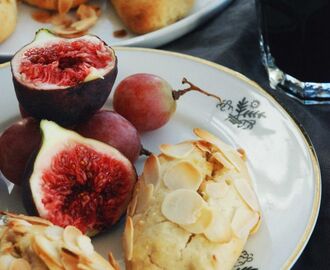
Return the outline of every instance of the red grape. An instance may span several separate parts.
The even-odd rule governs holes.
[[[197,91],[208,96],[216,98],[221,102],[220,98],[203,90],[189,82],[184,78],[182,82],[190,85],[187,89],[174,91],[169,83],[162,78],[156,75],[144,73],[139,73],[130,76],[121,81],[115,90],[113,104],[115,110],[129,121],[140,131],[150,131],[159,128],[168,122],[176,109],[176,100],[178,100],[180,96],[190,91]]]
[[[176,109],[176,103],[172,96],[172,88],[165,80],[157,76],[149,74],[136,74],[131,76],[130,76],[120,82],[115,91],[113,103],[115,111],[122,115],[127,119],[140,131],[147,131],[156,129],[166,124]]]
[[[85,137],[95,139],[103,142],[108,144],[112,146],[118,150],[124,155],[133,163],[136,161],[140,154],[141,148],[141,144],[140,137],[135,127],[127,120],[116,112],[105,110],[101,110],[96,113],[90,118],[86,121],[82,123],[77,125],[75,129],[78,133]]]
[[[31,117],[27,117],[14,123],[6,129],[0,137],[0,169],[4,176],[9,180],[14,183],[19,185],[21,183],[26,165],[31,155],[38,147],[40,145],[41,137],[39,125],[39,121]]]

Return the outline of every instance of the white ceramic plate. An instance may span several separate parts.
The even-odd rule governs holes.
[[[194,137],[192,131],[193,127],[201,127],[214,133],[233,146],[243,148],[247,153],[249,167],[253,177],[255,188],[261,204],[263,215],[263,221],[258,233],[250,238],[245,250],[235,269],[265,269],[269,270],[288,269],[296,260],[305,246],[315,225],[320,204],[321,188],[320,170],[314,150],[308,138],[286,111],[268,94],[254,83],[243,76],[224,67],[200,59],[178,54],[148,49],[116,48],[119,61],[119,71],[117,83],[128,75],[139,72],[147,72],[157,74],[168,80],[175,89],[182,87],[180,82],[184,76],[202,88],[220,95],[225,101],[220,107],[214,99],[194,93],[187,94],[178,101],[177,111],[169,123],[159,130],[142,135],[143,144],[146,148],[158,153],[158,145],[162,143],[177,143]],[[0,70],[1,91],[0,108],[0,131],[19,116],[17,103],[12,84],[9,66]],[[113,251],[116,258],[123,264],[120,240],[123,224],[122,222],[112,230],[94,239],[97,250],[105,255],[109,250]],[[0,197],[1,209],[24,212],[21,204],[19,188],[15,187],[9,195],[3,182]],[[139,172],[143,163],[142,159],[136,164]],[[111,107],[111,98],[106,106]]]
[[[187,33],[226,7],[232,0],[196,0],[196,3],[193,9],[188,16],[173,24],[157,31],[138,36],[128,31],[128,35],[123,38],[118,38],[114,37],[113,32],[117,30],[126,29],[126,28],[117,16],[108,0],[95,0],[90,3],[101,5],[102,11],[102,15],[97,24],[89,32],[98,36],[110,45],[115,46],[157,47],[169,42]],[[33,11],[38,10],[23,3],[19,3],[19,15],[16,29],[10,38],[0,45],[0,57],[8,56],[12,55],[23,46],[32,40],[36,31],[41,28],[50,27],[52,25],[39,23],[32,18],[31,15]]]

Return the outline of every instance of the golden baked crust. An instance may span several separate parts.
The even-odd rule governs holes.
[[[137,183],[132,200],[128,208],[123,240],[126,264],[127,269],[136,270],[163,269],[169,270],[194,269],[198,270],[203,269],[231,270],[241,253],[249,235],[257,231],[260,223],[260,208],[251,184],[251,180],[242,154],[222,142],[210,134],[197,128],[196,135],[202,135],[202,140],[185,142],[179,145],[179,149],[170,145],[161,146],[162,153],[158,157],[153,155],[147,159],[143,172]],[[211,213],[211,219],[200,214],[195,223],[180,223],[182,218],[190,210],[190,205],[181,206],[188,198],[183,196],[188,193],[199,197],[199,200],[203,200],[203,209],[207,211],[198,213]],[[164,203],[174,194],[180,193],[184,198],[177,205],[173,200],[168,204]],[[188,181],[196,176],[193,168],[198,168],[200,175],[200,181]],[[183,172],[187,171],[189,178],[185,178]],[[167,207],[172,207],[169,212]],[[177,171],[171,171],[175,167]]]
[[[16,0],[0,0],[0,43],[6,39],[12,34],[15,29],[16,25],[17,13],[17,5]]]
[[[88,0],[22,0],[25,2],[29,4],[43,9],[54,10],[59,10],[63,8],[60,8],[65,6],[66,7],[62,10],[65,12],[69,10],[71,8],[76,7],[81,4],[87,1]]]
[[[44,219],[37,217],[18,215],[0,211],[0,270],[12,270],[16,269],[23,270],[62,270],[66,269],[111,270],[119,270],[118,264],[114,259],[111,253],[109,255],[109,262],[96,252],[95,252],[90,239],[73,226],[69,226],[64,229],[54,225],[50,222]]]
[[[139,34],[143,34],[149,32],[154,31],[161,28],[173,23],[187,15],[192,8],[194,4],[195,0],[125,0],[111,0],[112,3],[117,13],[122,20],[132,32]]]

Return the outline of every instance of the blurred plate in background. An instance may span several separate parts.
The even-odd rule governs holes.
[[[90,2],[93,4],[101,5],[102,10],[102,14],[97,23],[94,27],[90,29],[89,33],[94,34],[100,37],[107,43],[112,46],[127,46],[150,47],[157,47],[174,40],[190,31],[225,8],[232,0],[196,0],[196,4],[188,16],[173,24],[159,30],[143,35],[136,35],[128,31],[127,35],[122,38],[114,37],[114,31],[126,29],[122,22],[115,13],[109,1],[101,0]],[[18,20],[16,30],[4,43],[0,44],[0,57],[7,57],[12,55],[23,46],[32,40],[36,31],[41,28],[51,27],[51,24],[42,23],[35,21],[31,15],[37,9],[20,2],[18,9]]]

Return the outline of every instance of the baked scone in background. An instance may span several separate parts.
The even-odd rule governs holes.
[[[16,0],[0,0],[0,43],[6,39],[12,34],[16,27],[17,13],[17,4]]]
[[[196,0],[111,0],[112,3],[117,13],[127,27],[133,32],[137,34],[144,34],[161,28],[173,23],[182,18],[186,16],[191,10]]]
[[[201,129],[194,129],[200,140],[184,142],[176,145],[161,145],[160,149],[162,153],[158,156],[152,155],[147,160],[142,174],[138,182],[131,202],[128,209],[123,240],[127,269],[139,270],[158,269],[178,270],[185,269],[206,269],[231,270],[241,253],[249,235],[255,232],[259,228],[261,214],[259,204],[244,160],[245,154],[227,145],[211,134]]]

